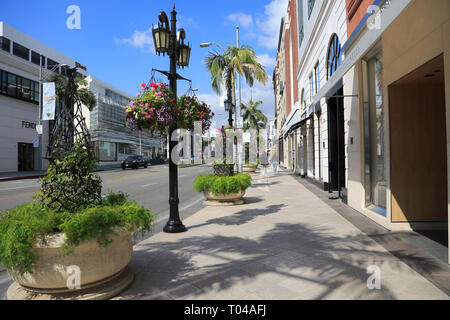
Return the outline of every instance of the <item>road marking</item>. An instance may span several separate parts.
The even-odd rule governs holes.
[[[156,183],[152,183],[150,184],[144,185],[141,187],[146,187],[158,184]]]
[[[185,210],[204,200],[204,197],[201,197],[191,203],[179,209],[179,211]],[[161,215],[159,219],[157,219],[156,223],[158,223],[169,218],[169,215],[170,211],[168,210],[162,215]]]
[[[0,192],[5,191],[20,189],[30,188],[39,187],[37,186],[24,186],[20,187],[10,188],[4,189],[0,189]]]
[[[11,199],[23,197],[33,195],[36,193],[23,193],[21,194],[12,195],[8,196],[4,196],[0,197],[0,200]]]
[[[179,178],[182,178],[188,176],[186,175],[183,175],[179,176]]]

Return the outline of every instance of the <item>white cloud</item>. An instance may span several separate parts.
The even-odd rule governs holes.
[[[135,30],[133,34],[130,38],[121,39],[117,39],[115,40],[117,44],[127,44],[139,49],[143,50],[144,52],[155,53],[155,50],[153,40],[151,27],[149,30],[143,31]]]
[[[234,13],[227,16],[227,20],[228,20],[237,24],[242,27],[248,27],[252,25],[253,24],[253,20],[252,15],[250,15],[242,13]]]
[[[267,54],[260,54],[262,55],[257,55],[258,62],[263,65],[266,69],[273,69],[276,63],[276,59],[275,58],[270,56]]]
[[[260,45],[265,47],[269,49],[276,49],[278,45],[278,41],[281,22],[281,19],[285,14],[287,10],[288,0],[273,0],[265,6],[265,17],[262,19],[257,19],[256,22],[261,34],[258,39]]]

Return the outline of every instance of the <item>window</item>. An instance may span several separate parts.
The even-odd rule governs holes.
[[[39,83],[5,71],[0,70],[0,93],[6,95],[26,101],[35,103],[39,103]]]
[[[365,153],[364,157],[365,161],[365,186],[366,206],[370,208],[374,206],[382,210],[373,210],[379,213],[385,216],[386,202],[386,188],[387,184],[386,175],[385,152],[385,128],[384,124],[385,114],[385,110],[383,98],[383,67],[381,54],[379,54],[368,61],[363,61],[363,71],[366,90],[364,97],[364,129]]]
[[[15,75],[8,73],[8,83],[7,94],[11,96],[17,96],[17,80]]]
[[[311,73],[309,77],[309,81],[310,89],[309,87],[310,93],[310,102],[312,102],[314,94],[314,89],[313,78],[313,74]]]
[[[31,62],[39,66],[40,66],[40,54],[34,51],[32,51],[31,54]]]
[[[310,18],[311,13],[313,9],[315,2],[315,0],[308,0],[308,18]]]
[[[341,50],[341,46],[339,40],[339,39],[336,34],[333,34],[332,38],[331,39],[328,51],[327,60],[327,76],[328,78],[332,76],[337,69],[341,64],[342,63]]]
[[[47,69],[50,70],[57,72],[58,72],[58,68],[56,67],[60,64],[58,62],[54,61],[49,58],[47,58]]]
[[[319,63],[318,61],[314,68],[314,95],[315,93],[316,95],[320,88],[320,80],[319,67]]]
[[[7,78],[7,72],[1,71],[0,69],[0,93],[6,94],[7,90],[7,83],[8,85]]]
[[[0,37],[0,49],[1,49],[9,53],[10,53],[10,48],[11,42],[8,38],[2,37]]]
[[[303,0],[298,0],[297,3],[298,24],[299,40],[299,47],[300,47],[304,36],[303,29]]]
[[[14,42],[13,45],[13,55],[14,55],[21,58],[26,60],[29,61],[29,54],[30,50],[27,48],[19,44]]]

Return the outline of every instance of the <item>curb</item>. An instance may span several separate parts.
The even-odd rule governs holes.
[[[46,174],[41,174],[39,175],[26,176],[14,177],[10,177],[0,178],[0,182],[5,181],[21,180],[26,179],[31,179],[38,178],[46,176]]]

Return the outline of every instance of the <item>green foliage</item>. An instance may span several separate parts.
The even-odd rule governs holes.
[[[63,248],[63,254],[71,254],[74,248],[85,240],[96,239],[100,246],[107,247],[112,241],[109,236],[113,234],[114,227],[122,227],[131,232],[139,232],[144,233],[151,230],[151,227],[156,220],[156,216],[151,214],[151,210],[143,208],[133,201],[129,201],[124,193],[114,194],[110,193],[98,206],[90,207],[75,213],[65,212],[58,212],[39,203],[29,203],[10,210],[3,214],[0,219],[0,263],[9,269],[13,269],[19,273],[32,272],[35,261],[35,257],[31,249],[36,242],[44,238],[44,236],[52,233],[63,232],[67,235]]]
[[[223,161],[217,161],[213,162],[212,167],[213,165],[213,171],[216,176],[233,176],[234,174],[234,164],[232,163],[226,163],[226,159],[224,157]]]
[[[40,192],[34,197],[44,206],[59,212],[64,211],[73,213],[88,207],[99,205],[101,201],[102,180],[99,176],[93,173],[97,160],[91,157],[89,150],[90,147],[80,143],[74,143],[70,152],[68,152],[62,160],[57,160],[48,167],[47,175],[39,179],[42,184]]]
[[[199,175],[196,179],[194,183],[194,188],[197,192],[201,192],[208,191],[214,194],[225,194],[236,193],[242,190],[246,190],[251,184],[251,176],[247,174],[240,173],[230,176],[217,176],[213,174],[207,174]]]

